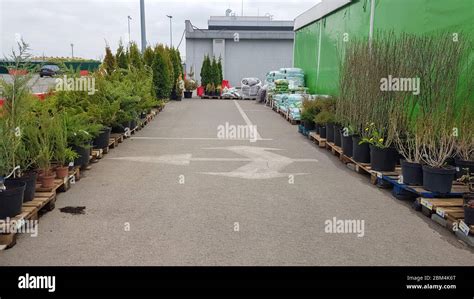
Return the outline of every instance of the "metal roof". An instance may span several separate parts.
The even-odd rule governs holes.
[[[294,29],[295,31],[312,23],[320,19],[338,9],[350,3],[353,0],[324,0],[310,9],[295,18]]]

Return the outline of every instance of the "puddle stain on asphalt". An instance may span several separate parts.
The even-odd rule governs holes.
[[[78,215],[85,214],[85,206],[80,206],[78,207],[69,207],[59,208],[60,212],[67,213],[74,215]]]

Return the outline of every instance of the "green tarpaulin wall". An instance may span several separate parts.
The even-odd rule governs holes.
[[[350,41],[351,38],[369,38],[371,5],[371,0],[353,0],[351,3],[312,23],[296,31],[294,53],[294,66],[304,69],[306,76],[306,84],[311,93],[337,95],[338,91],[339,67],[344,53],[345,39]],[[474,44],[474,0],[375,0],[374,27],[374,35],[378,31],[392,30],[396,32],[405,32],[419,34],[429,34],[435,32],[461,33],[459,39],[465,38]],[[474,65],[474,53],[470,53],[470,64],[465,68],[473,71]]]

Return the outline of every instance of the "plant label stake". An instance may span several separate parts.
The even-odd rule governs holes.
[[[469,233],[470,229],[468,225],[462,221],[459,222],[459,227],[463,233],[467,236],[469,235]]]
[[[436,210],[436,214],[443,218],[445,218],[445,210],[441,208],[437,208]]]

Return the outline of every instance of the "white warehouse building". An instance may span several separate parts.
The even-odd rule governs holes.
[[[187,73],[193,67],[196,79],[200,82],[200,72],[204,56],[208,55],[222,58],[223,74],[224,79],[229,81],[232,86],[240,86],[241,79],[247,77],[257,77],[263,81],[267,72],[273,70],[277,70],[282,67],[291,67],[293,62],[294,21],[277,21],[268,16],[231,16],[228,11],[227,16],[211,16],[208,22],[208,29],[195,28],[189,20],[185,20],[186,54],[186,63]]]

